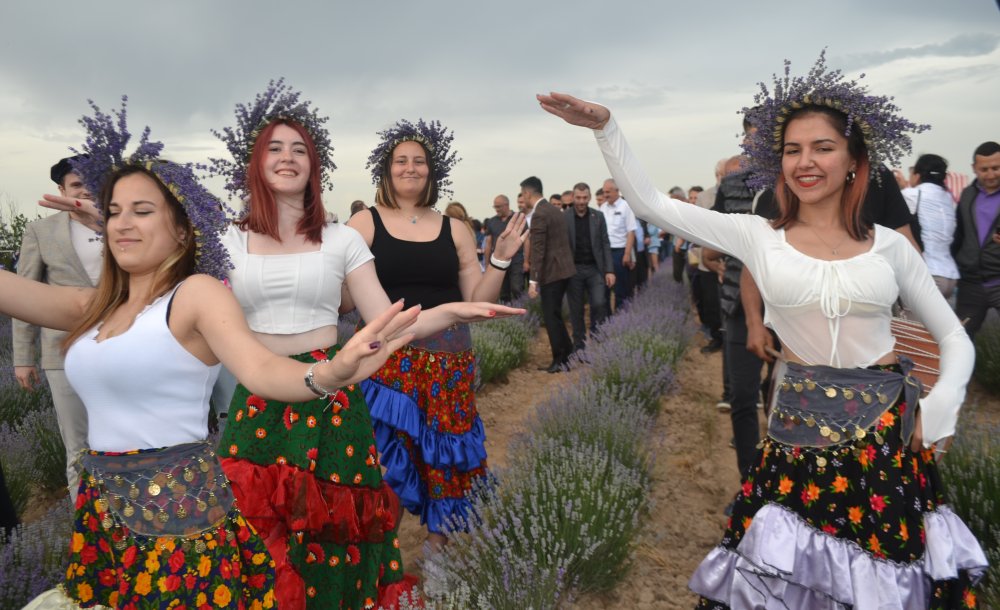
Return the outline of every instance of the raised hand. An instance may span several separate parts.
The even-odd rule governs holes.
[[[78,220],[86,226],[98,232],[103,231],[103,219],[100,208],[94,200],[73,198],[56,195],[46,194],[38,201],[38,205],[45,208],[69,212]]]
[[[390,354],[412,341],[414,334],[406,331],[416,320],[421,310],[419,305],[403,311],[403,301],[399,300],[362,328],[349,340],[328,365],[330,373],[344,385],[358,382],[369,377],[381,368]]]
[[[493,255],[500,260],[509,261],[517,252],[522,246],[528,234],[525,230],[526,226],[526,216],[519,212],[514,214],[508,223],[506,229],[502,232],[498,238],[493,251]]]
[[[596,130],[603,129],[610,118],[610,111],[605,107],[595,103],[585,102],[567,94],[553,92],[548,95],[535,95],[543,110],[561,118],[571,124]]]

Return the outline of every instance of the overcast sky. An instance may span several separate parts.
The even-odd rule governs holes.
[[[873,92],[894,96],[908,119],[934,126],[915,140],[914,156],[929,151],[945,156],[955,169],[968,172],[973,148],[985,140],[1000,140],[1000,15],[996,0],[862,0],[777,2],[500,1],[347,2],[230,0],[150,2],[138,0],[49,1],[3,1],[0,12],[4,33],[0,40],[0,198],[17,202],[33,216],[38,195],[53,191],[48,167],[84,139],[78,121],[91,97],[105,110],[115,107],[121,94],[129,94],[132,133],[149,123],[153,137],[166,143],[165,156],[180,161],[203,161],[224,151],[209,129],[230,125],[234,104],[249,101],[270,79],[283,76],[328,116],[338,167],[325,205],[345,218],[352,199],[372,200],[374,191],[364,164],[380,130],[400,118],[438,119],[453,129],[461,161],[453,175],[455,195],[478,217],[487,217],[494,194],[514,194],[524,176],[539,175],[547,193],[566,190],[579,180],[597,184],[608,174],[590,132],[565,125],[538,109],[535,92],[559,90],[604,103],[616,113],[637,153],[660,187],[710,185],[716,160],[737,153],[738,109],[750,103],[758,82],[781,70],[784,58],[792,60],[794,73],[805,73],[825,46],[829,65],[855,75],[863,71]]]

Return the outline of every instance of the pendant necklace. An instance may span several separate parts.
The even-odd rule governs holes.
[[[426,214],[426,207],[420,214],[416,214],[409,216],[409,222],[412,224],[416,224],[421,217],[425,214]]]
[[[839,256],[839,248],[850,238],[849,234],[842,239],[835,246],[831,246],[825,239],[823,239],[819,232],[814,229],[810,224],[800,220],[799,222],[809,228],[820,241],[831,251],[834,256]]]

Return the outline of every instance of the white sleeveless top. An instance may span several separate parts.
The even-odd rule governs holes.
[[[249,326],[255,332],[271,334],[295,334],[337,324],[341,299],[341,288],[346,276],[351,272],[374,258],[360,234],[352,228],[336,223],[327,223],[322,234],[322,243],[318,251],[296,254],[249,254],[247,247],[248,233],[231,225],[223,235],[222,242],[227,249],[234,267],[228,275],[233,292],[241,306]]]
[[[185,349],[174,337],[167,325],[167,309],[177,287],[157,299],[137,316],[131,328],[119,335],[97,342],[98,327],[93,328],[72,344],[65,355],[65,373],[87,409],[89,447],[94,450],[115,452],[164,447],[203,440],[207,437],[209,398],[221,365],[208,366]]]

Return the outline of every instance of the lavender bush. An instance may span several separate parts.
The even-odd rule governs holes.
[[[473,348],[476,358],[481,384],[505,378],[507,373],[525,362],[528,355],[528,350],[538,331],[540,318],[530,311],[525,315],[482,322],[471,325]]]
[[[17,513],[21,515],[27,505],[33,489],[34,483],[39,477],[38,470],[34,460],[32,438],[13,426],[3,423],[0,427],[0,463],[3,467],[6,485],[13,504]]]
[[[0,608],[21,608],[34,597],[63,581],[66,567],[67,553],[71,532],[72,515],[69,498],[64,498],[37,521],[20,525],[12,532],[9,538],[0,529]]]
[[[954,509],[970,528],[986,552],[990,566],[985,580],[980,586],[982,608],[1000,608],[1000,426],[994,425],[986,427],[963,426],[946,459],[942,461],[942,474],[947,486],[948,499]]]
[[[992,394],[1000,394],[1000,321],[996,317],[990,316],[977,333],[975,338],[976,356],[974,375],[977,381]]]
[[[539,406],[533,420],[528,425],[532,438],[547,438],[568,444],[579,443],[596,447],[609,455],[631,470],[645,474],[650,466],[650,453],[644,435],[652,429],[653,419],[635,395],[631,393],[629,387],[610,388],[591,379],[585,379],[576,385],[562,388]]]
[[[667,393],[674,381],[674,374],[670,364],[657,360],[654,354],[649,350],[632,346],[616,341],[606,341],[601,343],[592,342],[585,351],[583,356],[591,365],[590,373],[594,382],[603,386],[610,392],[618,391],[628,394],[638,401],[646,412],[652,415],[658,413],[660,397]]]
[[[619,582],[629,567],[631,553],[647,504],[651,459],[649,433],[661,399],[674,383],[673,368],[692,337],[686,296],[666,281],[654,281],[630,303],[601,327],[580,360],[591,365],[575,386],[561,389],[541,404],[526,433],[512,441],[510,466],[497,475],[496,485],[478,487],[473,495],[474,519],[464,525],[470,533],[455,535],[447,547],[424,563],[426,609],[477,608],[551,609],[566,601],[572,591],[609,590]],[[531,342],[537,331],[537,325],[521,334],[509,331],[492,336],[489,324],[473,327],[480,355],[517,337]]]
[[[561,439],[533,438],[519,444],[522,453],[515,457],[496,488],[483,491],[473,502],[480,520],[471,525],[470,536],[456,536],[443,552],[431,558],[425,566],[425,581],[429,596],[434,600],[438,592],[451,591],[463,581],[491,608],[554,608],[565,591],[574,586],[583,590],[611,588],[628,568],[631,547],[645,503],[646,490],[643,473],[626,467],[594,445]]]

